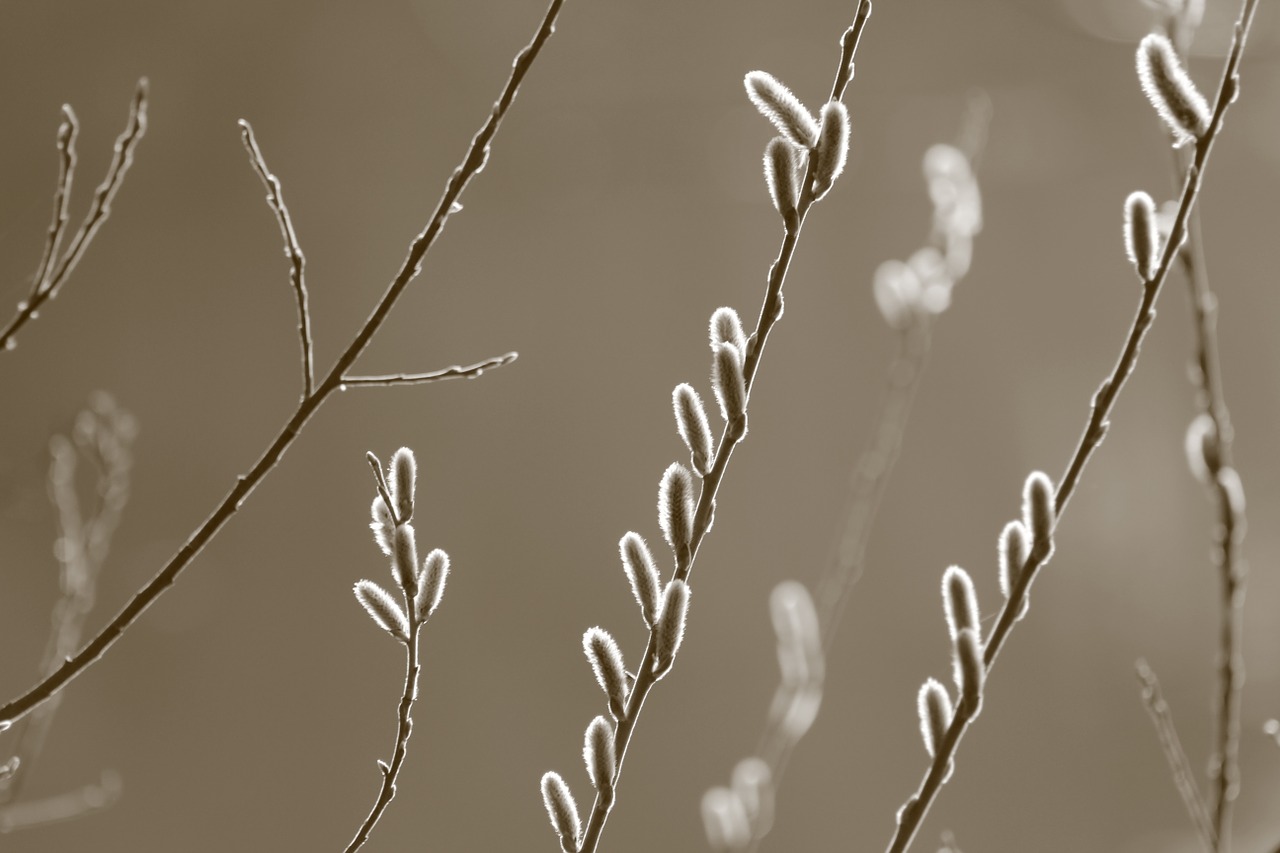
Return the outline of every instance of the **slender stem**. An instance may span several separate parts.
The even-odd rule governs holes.
[[[59,152],[59,175],[55,191],[53,217],[49,228],[43,255],[34,277],[31,296],[34,297],[47,287],[49,274],[57,256],[68,219],[68,208],[77,160],[75,144],[79,129],[78,120],[69,103],[62,106],[63,120],[59,127],[56,146]]]
[[[1137,676],[1142,685],[1142,696],[1144,704],[1152,721],[1169,765],[1174,782],[1186,809],[1208,853],[1213,853],[1218,845],[1215,829],[1210,821],[1209,812],[1196,783],[1195,777],[1176,730],[1171,711],[1163,696],[1158,679],[1144,659],[1136,662]]]
[[[175,580],[213,536],[231,519],[251,492],[275,466],[300,433],[311,416],[340,385],[342,377],[376,333],[406,286],[416,275],[425,256],[469,181],[486,162],[490,143],[515,96],[519,86],[552,31],[563,0],[553,0],[532,41],[516,56],[510,77],[486,120],[472,141],[464,160],[454,171],[427,227],[413,242],[403,266],[367,320],[325,378],[298,407],[247,474],[239,476],[228,494],[158,573],[125,606],[79,653],[68,658],[57,670],[18,697],[0,706],[0,725],[15,721],[49,698],[98,659]]]
[[[305,283],[305,257],[301,249],[289,211],[283,198],[281,184],[278,178],[268,169],[249,122],[242,119],[240,123],[243,141],[254,167],[267,189],[267,201],[277,219],[285,246],[285,252],[290,261],[290,276],[297,303],[302,364],[303,384],[302,398],[309,396],[313,389],[313,348],[311,336],[307,289]]]
[[[513,363],[517,358],[519,353],[511,352],[500,356],[492,357],[483,361],[464,366],[456,365],[430,372],[413,374],[397,374],[362,376],[345,376],[341,378],[340,385],[348,387],[365,387],[422,384],[457,378],[477,378],[487,370],[498,368]]]
[[[382,781],[377,798],[368,815],[345,850],[345,853],[353,853],[367,841],[372,830],[396,794],[396,780],[407,755],[407,745],[413,726],[411,715],[413,703],[417,696],[420,669],[418,643],[422,626],[411,598],[406,596],[406,612],[409,623],[409,637],[405,644],[407,660],[404,690],[398,706],[398,720],[395,744],[390,765],[379,762],[382,777]]]
[[[748,400],[769,332],[782,314],[782,287],[806,215],[813,202],[814,158],[810,157],[797,206],[798,213],[793,227],[787,228],[777,257],[770,269],[765,299],[744,361],[744,379]],[[646,697],[658,679],[654,674],[657,657],[658,625],[651,630],[646,650],[627,701],[624,717],[618,721],[615,733],[616,770],[613,797],[597,794],[579,849],[580,853],[594,853],[616,798],[616,789],[628,747]],[[727,425],[720,439],[712,466],[703,478],[689,543],[678,551],[674,578],[687,582],[701,543],[711,525],[716,495],[734,448],[744,433],[745,426],[740,419],[737,423]],[[840,60],[830,100],[840,100],[853,73],[853,61],[862,31],[871,13],[871,0],[860,0],[854,24],[842,35]]]
[[[1219,476],[1223,470],[1233,470],[1232,451],[1234,433],[1222,383],[1217,333],[1217,300],[1209,286],[1199,210],[1195,209],[1189,218],[1188,239],[1178,256],[1186,278],[1193,322],[1195,368],[1190,374],[1200,410],[1213,421],[1213,454],[1204,460],[1212,485],[1210,490],[1216,513],[1213,536],[1213,563],[1221,578],[1220,638],[1218,659],[1219,683],[1214,750],[1209,762],[1209,779],[1214,792],[1213,810],[1214,853],[1226,853],[1230,850],[1232,808],[1239,784],[1238,760],[1240,696],[1244,678],[1242,643],[1245,574],[1238,554],[1246,526],[1243,501],[1234,502]],[[1240,484],[1238,473],[1234,478],[1236,487]]]
[[[77,128],[74,115],[69,107],[64,107],[64,124],[59,128],[58,146],[62,154],[58,187],[55,193],[55,212],[45,250],[30,298],[19,305],[17,313],[7,326],[0,330],[0,353],[15,347],[15,334],[29,321],[35,318],[38,310],[45,301],[52,298],[83,255],[98,229],[109,216],[111,203],[132,163],[134,150],[146,131],[147,81],[142,77],[136,88],[126,128],[114,144],[114,155],[102,184],[97,188],[88,213],[60,262],[54,262],[58,244],[65,226],[66,208],[75,162],[73,146]]]
[[[1093,398],[1091,415],[1055,495],[1055,518],[1061,517],[1089,458],[1106,434],[1109,415],[1119,392],[1136,363],[1141,343],[1155,316],[1154,304],[1186,234],[1189,214],[1197,198],[1214,141],[1219,134],[1227,108],[1234,101],[1239,89],[1238,68],[1258,0],[1245,0],[1236,25],[1231,51],[1225,66],[1209,127],[1196,144],[1194,160],[1186,175],[1176,218],[1156,272],[1144,285],[1141,302],[1118,361]],[[909,846],[947,776],[950,763],[976,710],[962,700],[956,707],[954,716],[916,793],[900,808],[895,833],[887,848],[890,853],[903,853]],[[983,662],[989,671],[1019,615],[1032,583],[1049,555],[1033,550],[1013,587],[984,650]]]

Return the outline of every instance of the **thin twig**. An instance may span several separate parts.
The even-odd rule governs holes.
[[[389,765],[379,761],[382,781],[377,798],[368,815],[345,850],[345,853],[353,853],[367,841],[372,830],[396,794],[396,780],[407,755],[407,745],[414,726],[411,715],[413,703],[417,696],[420,669],[418,645],[422,624],[411,597],[406,596],[405,612],[409,623],[409,635],[406,644],[407,663],[404,690],[398,706],[398,725],[392,759]]]
[[[458,378],[477,378],[487,370],[508,365],[517,359],[519,353],[511,352],[501,356],[493,357],[480,362],[464,366],[456,365],[430,372],[414,374],[397,374],[345,377],[340,380],[341,385],[348,387],[362,387],[419,384]]]
[[[116,140],[113,157],[105,178],[96,191],[90,209],[60,262],[55,263],[56,254],[66,221],[66,207],[75,166],[74,142],[78,126],[69,105],[63,108],[64,120],[59,129],[58,146],[61,155],[59,180],[55,193],[54,218],[30,297],[21,303],[13,319],[0,333],[0,352],[13,349],[16,345],[15,334],[29,321],[35,318],[41,305],[56,296],[58,289],[79,261],[99,228],[110,214],[110,205],[132,162],[134,149],[146,131],[147,89],[146,77],[138,82],[132,102],[126,128]]]
[[[49,698],[98,659],[176,579],[214,535],[219,532],[296,439],[313,413],[341,385],[341,379],[377,332],[407,285],[416,277],[423,260],[468,183],[487,161],[489,146],[520,85],[552,31],[563,0],[552,1],[532,41],[517,55],[509,78],[493,108],[472,141],[464,160],[456,167],[428,225],[412,242],[405,262],[372,313],[313,394],[303,400],[248,473],[240,476],[228,494],[158,573],[126,605],[79,653],[70,657],[55,672],[0,708],[0,725],[15,721]]]
[[[297,303],[302,363],[303,383],[302,399],[309,397],[313,389],[313,349],[311,336],[307,289],[305,283],[305,257],[301,249],[288,208],[283,198],[281,184],[278,178],[268,169],[249,122],[241,118],[239,122],[244,144],[249,153],[253,165],[267,189],[267,201],[277,219],[285,247],[285,253],[290,262],[290,277]]]
[[[1214,749],[1209,762],[1209,778],[1214,794],[1212,813],[1216,853],[1226,853],[1230,850],[1232,808],[1239,784],[1238,768],[1240,697],[1244,676],[1242,645],[1245,572],[1239,553],[1246,525],[1243,500],[1233,500],[1219,474],[1224,470],[1234,471],[1232,450],[1234,434],[1222,381],[1217,332],[1217,299],[1209,285],[1199,208],[1192,211],[1188,223],[1188,238],[1178,255],[1187,283],[1192,316],[1196,367],[1190,374],[1199,409],[1213,423],[1213,453],[1204,456],[1216,516],[1213,528],[1213,564],[1221,578],[1220,639],[1218,656],[1219,682]],[[1240,499],[1244,495],[1239,473],[1231,476]],[[1181,158],[1175,149],[1175,164],[1181,166]]]
[[[1142,685],[1142,699],[1158,735],[1162,749],[1168,762],[1175,785],[1187,811],[1208,852],[1213,853],[1217,848],[1217,840],[1214,826],[1210,822],[1208,809],[1195,781],[1195,777],[1176,730],[1171,711],[1163,696],[1158,679],[1145,660],[1139,659],[1135,665],[1137,676]]]
[[[1189,214],[1197,198],[1212,147],[1220,131],[1227,108],[1239,92],[1238,68],[1258,0],[1244,0],[1209,125],[1203,136],[1196,143],[1194,160],[1186,175],[1178,210],[1154,276],[1144,283],[1140,305],[1116,365],[1094,395],[1090,417],[1054,497],[1055,525],[1060,518],[1090,457],[1106,434],[1109,416],[1119,392],[1136,364],[1141,344],[1155,316],[1154,304],[1187,232]],[[962,700],[956,707],[951,725],[935,748],[935,756],[918,789],[899,810],[895,832],[887,848],[890,853],[905,853],[949,773],[950,763],[976,710]],[[982,655],[985,668],[989,671],[1020,614],[1035,577],[1048,556],[1033,548],[1003,608]]]
[[[814,158],[810,157],[803,181],[794,226],[787,227],[776,259],[770,269],[767,290],[755,330],[749,342],[743,367],[744,383],[748,401],[769,332],[782,314],[782,288],[805,218],[813,202]],[[687,582],[701,543],[711,525],[716,495],[737,441],[742,437],[743,424],[730,422],[722,433],[711,468],[704,475],[688,544],[680,546],[676,555],[675,579]],[[658,633],[652,630],[644,656],[627,699],[624,717],[618,720],[615,732],[616,778],[620,777],[627,749],[647,695],[656,683],[655,667],[657,662]],[[871,0],[861,0],[854,22],[842,35],[840,61],[829,100],[840,101],[853,73],[853,61],[862,32],[871,13]],[[580,853],[594,853],[616,798],[598,792],[579,849]]]
[[[63,120],[59,127],[56,145],[59,152],[59,174],[54,199],[53,217],[49,227],[43,255],[34,277],[30,299],[34,297],[47,287],[49,274],[56,259],[68,219],[68,208],[77,160],[75,144],[79,129],[79,125],[74,111],[68,103],[62,106]]]

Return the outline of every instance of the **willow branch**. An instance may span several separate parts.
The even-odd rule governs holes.
[[[36,318],[39,309],[44,302],[55,297],[59,288],[84,254],[97,231],[110,215],[110,206],[133,160],[133,153],[147,126],[147,80],[143,77],[137,84],[126,127],[115,143],[114,155],[102,184],[98,187],[86,217],[60,261],[54,261],[66,223],[66,209],[76,162],[74,143],[78,128],[74,114],[68,105],[63,108],[64,120],[59,129],[60,175],[55,193],[54,216],[30,297],[19,304],[17,312],[9,324],[0,331],[0,352],[13,349],[16,345],[15,334],[29,321]]]
[[[1258,0],[1244,0],[1208,128],[1196,143],[1193,161],[1185,176],[1177,214],[1154,275],[1144,283],[1140,304],[1120,355],[1112,371],[1094,395],[1090,417],[1054,496],[1055,524],[1060,519],[1091,456],[1106,434],[1109,416],[1120,391],[1135,366],[1141,345],[1155,317],[1154,304],[1187,233],[1188,217],[1198,197],[1207,163],[1227,110],[1239,92],[1238,68]],[[887,848],[890,853],[902,853],[907,850],[948,774],[948,767],[976,711],[963,700],[956,707],[952,722],[940,743],[936,744],[934,759],[914,795],[899,810],[896,830]],[[1026,561],[985,646],[982,661],[989,672],[1022,609],[1033,581],[1048,556],[1035,549]]]
[[[414,239],[402,267],[366,321],[315,391],[303,400],[248,472],[238,477],[228,494],[158,573],[123,608],[80,652],[67,658],[57,670],[19,696],[0,706],[0,726],[7,726],[47,700],[96,661],[177,578],[203,548],[237,512],[245,500],[278,463],[314,413],[341,384],[341,379],[378,331],[405,288],[416,276],[426,255],[472,177],[479,172],[487,160],[490,145],[523,80],[551,33],[563,0],[552,1],[532,41],[516,56],[510,76],[491,112],[472,141],[462,162],[456,167],[426,228]]]
[[[766,293],[757,323],[748,345],[743,367],[744,381],[748,401],[769,332],[782,315],[782,287],[806,216],[813,203],[814,158],[809,157],[794,224],[787,226],[779,252],[769,272]],[[716,495],[737,442],[742,436],[744,425],[739,422],[727,424],[719,442],[713,464],[703,477],[689,542],[678,549],[674,578],[687,582],[701,543],[711,525]],[[654,671],[657,660],[657,631],[652,631],[622,718],[618,720],[615,732],[616,778],[620,778],[627,749],[647,696],[657,681]],[[854,22],[842,35],[840,61],[829,100],[840,101],[853,73],[853,61],[862,32],[871,13],[871,0],[861,0]],[[617,797],[597,794],[579,849],[580,853],[594,853]]]

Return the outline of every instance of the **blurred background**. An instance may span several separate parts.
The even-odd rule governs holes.
[[[418,543],[450,552],[455,573],[423,640],[422,698],[399,793],[366,850],[557,850],[537,788],[541,773],[556,768],[589,809],[581,733],[606,706],[580,650],[583,630],[601,624],[638,661],[645,634],[616,554],[619,536],[634,529],[660,547],[654,497],[663,468],[688,456],[671,422],[670,389],[689,380],[710,400],[706,318],[728,304],[753,323],[782,231],[761,179],[760,155],[773,132],[743,95],[743,73],[765,68],[815,108],[827,94],[854,0],[569,3],[477,177],[416,280],[356,368],[364,373],[428,370],[517,350],[519,361],[474,381],[337,394],[183,578],[69,691],[25,792],[38,799],[119,773],[124,794],[112,808],[76,821],[0,837],[0,849],[20,851],[340,850],[369,809],[392,745],[404,656],[352,600],[357,578],[390,579],[367,526],[373,486],[363,453],[412,446],[419,460]],[[778,675],[766,600],[780,579],[817,580],[841,532],[849,472],[870,435],[896,340],[871,299],[872,271],[922,244],[932,215],[919,164],[931,143],[956,140],[969,91],[985,90],[994,109],[979,174],[986,212],[971,271],[935,328],[934,355],[828,669],[826,699],[781,788],[769,851],[881,850],[926,765],[914,706],[918,684],[951,668],[937,587],[950,563],[971,571],[986,614],[997,610],[996,540],[1033,468],[1060,476],[1140,295],[1121,243],[1121,203],[1133,189],[1173,195],[1166,135],[1137,87],[1132,54],[1154,15],[1137,1],[877,0],[846,98],[853,124],[850,168],[808,219],[751,403],[749,436],[735,454],[695,571],[689,627],[676,669],[651,695],[630,752],[602,850],[706,850],[698,800],[755,745]],[[300,385],[295,309],[278,232],[235,125],[247,117],[284,188],[307,260],[318,373],[329,368],[392,277],[546,7],[541,1],[18,3],[0,6],[0,304],[5,318],[30,285],[48,225],[60,104],[71,103],[82,122],[73,224],[103,173],[137,78],[151,79],[150,126],[108,221],[66,287],[0,360],[0,693],[11,698],[33,684],[58,587],[56,515],[47,498],[50,435],[67,432],[94,390],[107,390],[139,423],[132,493],[101,576],[92,631],[154,573],[251,464],[294,409]],[[1211,506],[1186,467],[1182,438],[1196,410],[1187,371],[1192,349],[1184,279],[1172,275],[1138,367],[1059,530],[1057,552],[990,681],[984,710],[914,848],[934,851],[946,829],[971,851],[1190,851],[1198,848],[1138,693],[1133,660],[1144,655],[1159,674],[1197,772],[1210,754],[1220,589],[1209,563]],[[1219,297],[1222,364],[1250,517],[1237,851],[1271,850],[1280,839],[1280,748],[1261,728],[1280,712],[1280,466],[1280,298],[1275,263],[1280,162],[1280,16],[1262,3],[1243,67],[1243,95],[1229,115],[1200,199],[1210,280]],[[1212,94],[1237,5],[1210,0],[1189,72]]]

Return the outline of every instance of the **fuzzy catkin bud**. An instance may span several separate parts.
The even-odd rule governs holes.
[[[759,829],[772,822],[774,788],[771,769],[765,760],[757,756],[750,756],[738,762],[731,774],[732,789],[741,803],[749,823]]]
[[[710,469],[712,458],[712,436],[703,404],[697,392],[688,383],[681,383],[673,390],[673,407],[679,434],[690,451],[692,467],[700,475],[705,475]]]
[[[616,719],[622,719],[625,715],[627,697],[626,674],[621,653],[615,641],[609,633],[598,627],[593,627],[584,633],[583,642],[584,652],[594,672],[597,681],[607,695],[610,711]]]
[[[414,530],[411,524],[401,524],[395,528],[392,534],[392,545],[391,566],[393,575],[398,585],[411,596],[415,594],[417,581],[417,557]]]
[[[843,103],[838,101],[831,101],[824,105],[820,113],[821,121],[819,135],[814,156],[814,200],[822,198],[831,187],[842,172],[846,163],[849,144],[850,123],[847,109]]]
[[[412,451],[406,447],[402,447],[394,453],[389,466],[389,492],[396,506],[396,515],[401,523],[409,521],[413,516],[416,473],[416,462]]]
[[[746,399],[745,380],[740,352],[736,347],[720,344],[713,351],[712,386],[719,404],[722,417],[727,424],[733,425],[737,420],[745,415]]]
[[[977,628],[979,623],[979,609],[971,577],[960,566],[951,566],[945,571],[942,583],[944,607],[950,637],[954,643],[960,631]]]
[[[395,525],[387,506],[380,494],[374,498],[371,509],[372,521],[370,526],[373,531],[376,542],[385,555],[391,556],[392,552],[391,538]]]
[[[656,654],[654,673],[657,679],[662,678],[671,668],[683,638],[690,592],[687,583],[678,579],[670,582],[665,589],[663,608],[655,629],[657,633]]]
[[[629,532],[620,539],[619,548],[623,566],[642,614],[646,627],[652,628],[658,617],[660,605],[660,578],[652,555],[643,539],[635,532]]]
[[[1127,196],[1124,211],[1124,235],[1126,252],[1138,275],[1145,282],[1151,280],[1155,272],[1159,248],[1159,235],[1156,223],[1154,202],[1146,192],[1136,191]]]
[[[746,349],[746,338],[740,318],[735,309],[726,306],[718,308],[711,316],[710,325],[710,344],[713,351],[718,344],[727,343],[734,345],[739,351],[745,355]]]
[[[797,205],[799,194],[798,180],[799,160],[797,148],[784,137],[775,137],[767,145],[763,159],[765,180],[771,198],[776,210],[781,214],[788,229],[794,229],[798,221]]]
[[[1245,509],[1245,495],[1241,479],[1237,471],[1230,467],[1223,467],[1217,473],[1217,482],[1225,496],[1228,509],[1235,518],[1239,519],[1243,516]]]
[[[545,806],[553,828],[560,838],[562,850],[572,853],[578,849],[580,843],[581,825],[576,803],[567,785],[559,774],[553,771],[549,771],[542,776],[541,787]]]
[[[929,678],[923,684],[918,695],[917,705],[923,742],[927,752],[931,758],[935,756],[937,747],[941,743],[950,724],[953,712],[951,701],[945,687],[935,679]]]
[[[966,708],[969,720],[977,716],[981,708],[985,674],[982,645],[976,630],[966,628],[957,635],[954,652],[956,657],[957,685]]]
[[[614,777],[616,772],[615,739],[613,726],[604,716],[596,716],[587,728],[584,737],[584,759],[589,777],[598,791],[607,798],[612,797]]]
[[[1136,58],[1138,75],[1145,94],[1176,139],[1176,146],[1199,140],[1207,131],[1210,120],[1210,111],[1207,103],[1183,67],[1167,37],[1162,34],[1152,33],[1143,38],[1138,47]]]
[[[1216,471],[1220,465],[1216,424],[1211,415],[1201,412],[1190,424],[1186,435],[1185,449],[1190,470],[1197,480],[1206,485],[1212,484],[1212,472]]]
[[[777,129],[795,145],[807,149],[814,147],[818,134],[818,124],[808,110],[792,92],[769,73],[762,71],[752,71],[745,76],[744,83],[748,96],[762,114],[774,124]]]
[[[353,590],[358,601],[381,628],[403,642],[408,642],[408,622],[406,616],[390,594],[375,582],[363,578],[355,584]]]
[[[1048,559],[1053,550],[1052,538],[1055,522],[1055,511],[1052,481],[1042,472],[1037,471],[1030,474],[1024,484],[1023,499],[1023,523],[1030,533],[1033,550],[1041,562]]]
[[[705,831],[710,847],[716,851],[736,851],[745,849],[753,837],[744,806],[735,792],[724,786],[710,788],[703,796],[701,805]]]
[[[669,545],[677,555],[688,546],[692,532],[694,515],[694,490],[692,474],[681,463],[672,463],[665,471],[660,484],[658,507],[660,527]]]
[[[414,606],[418,621],[425,622],[435,611],[439,605],[443,595],[449,571],[449,558],[446,552],[438,548],[432,550],[425,559],[423,567],[418,576],[418,587],[414,599]]]
[[[1027,530],[1021,521],[1010,521],[1002,530],[999,542],[999,572],[998,577],[1000,588],[1006,599],[1010,597],[1019,579],[1029,553]],[[1028,600],[1025,596],[1017,619],[1023,618],[1027,612]]]

